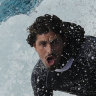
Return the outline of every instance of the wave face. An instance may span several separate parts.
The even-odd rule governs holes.
[[[41,3],[41,1],[44,1],[42,0],[1,0],[0,9],[0,22],[4,21],[10,17],[11,16],[17,15],[20,14],[28,14],[30,11],[31,10],[33,9]]]

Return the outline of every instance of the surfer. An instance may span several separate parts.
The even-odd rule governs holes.
[[[44,14],[46,15],[38,17],[34,23],[28,28],[29,32],[29,34],[27,39],[28,45],[29,43],[31,47],[34,47],[38,54],[40,58],[34,68],[32,74],[31,80],[32,86],[34,93],[35,96],[53,96],[53,91],[56,90],[67,92],[71,94],[74,94],[78,96],[95,96],[96,94],[96,38],[92,36],[85,36],[84,33],[85,33],[84,28],[83,28],[79,25],[74,24],[76,23],[65,22],[63,21],[55,15]]]

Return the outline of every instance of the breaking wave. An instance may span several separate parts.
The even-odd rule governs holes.
[[[0,5],[0,22],[7,20],[10,16],[12,16],[20,14],[26,14],[30,13],[30,10],[32,10],[42,2],[40,1],[44,1],[42,0],[1,0]]]

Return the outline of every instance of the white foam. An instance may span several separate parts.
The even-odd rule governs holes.
[[[61,19],[65,21],[69,21],[74,22],[81,25],[85,28],[86,34],[95,35],[96,37],[96,32],[95,34],[96,28],[96,14],[95,10],[96,6],[96,1],[92,0],[87,0],[85,3],[85,0],[45,0],[39,5],[40,6],[33,11],[29,16],[27,15],[19,15],[9,18],[6,22],[2,22],[2,23],[0,26],[0,96],[32,96],[33,92],[31,86],[30,77],[31,79],[31,74],[33,67],[38,59],[39,58],[34,49],[29,46],[26,42],[27,35],[26,29],[29,25],[33,23],[37,16],[39,16],[45,14],[54,14],[61,18]],[[66,93],[62,92],[57,91],[59,92],[54,92],[54,96],[73,96]]]

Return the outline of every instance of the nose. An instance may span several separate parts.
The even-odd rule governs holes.
[[[51,44],[48,44],[46,49],[49,54],[53,53],[52,52],[52,48]]]

